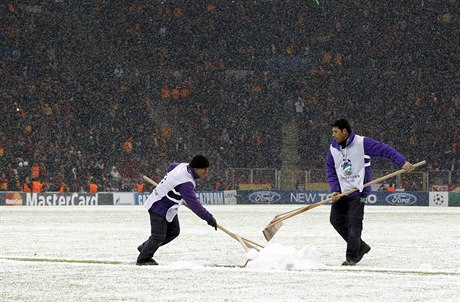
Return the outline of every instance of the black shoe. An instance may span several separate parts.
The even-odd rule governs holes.
[[[356,263],[360,262],[365,254],[369,252],[371,249],[371,247],[365,243],[363,241],[363,243],[360,247],[358,254],[358,259],[357,257]]]
[[[143,248],[143,244],[142,244],[138,246],[137,249],[139,252],[140,253],[141,253]]]
[[[158,265],[158,263],[152,258],[148,258],[150,259],[142,260],[137,260],[136,265],[142,266],[147,265]]]
[[[342,265],[343,266],[355,266],[357,262],[351,260],[347,260],[343,262]]]

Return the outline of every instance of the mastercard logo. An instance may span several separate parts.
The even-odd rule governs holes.
[[[22,198],[20,193],[14,192],[16,193],[6,193],[5,198],[6,199],[5,202],[6,205],[15,206],[19,206],[23,204],[22,202]]]

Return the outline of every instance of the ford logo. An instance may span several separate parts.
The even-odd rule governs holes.
[[[411,194],[407,193],[394,193],[387,196],[386,197],[386,201],[388,204],[395,205],[411,205],[417,202],[417,197]]]
[[[257,191],[250,194],[249,197],[250,202],[257,203],[275,203],[281,199],[281,197],[278,193],[269,191]]]

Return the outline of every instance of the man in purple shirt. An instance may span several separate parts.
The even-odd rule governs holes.
[[[168,243],[175,239],[180,234],[180,227],[177,212],[178,208],[184,201],[191,210],[199,217],[207,222],[211,226],[217,230],[217,223],[213,215],[204,208],[196,196],[196,180],[205,176],[208,172],[209,162],[205,156],[201,155],[195,155],[190,163],[173,163],[169,165],[167,173],[149,196],[143,206],[148,210],[150,216],[151,234],[148,240],[138,247],[140,253],[137,259],[136,265],[155,265],[159,264],[152,257],[159,247]]]
[[[351,266],[356,265],[371,248],[361,239],[361,235],[363,227],[364,206],[367,196],[370,193],[371,187],[362,187],[371,180],[371,170],[370,166],[372,157],[384,157],[390,159],[398,166],[408,171],[414,170],[413,165],[407,161],[404,156],[391,147],[385,144],[367,137],[360,136],[355,133],[346,119],[339,119],[332,124],[332,135],[334,139],[331,144],[327,155],[326,166],[327,178],[334,202],[331,207],[330,218],[330,222],[336,230],[347,243],[346,259],[341,265]],[[336,195],[357,187],[358,190],[345,197],[339,198]]]

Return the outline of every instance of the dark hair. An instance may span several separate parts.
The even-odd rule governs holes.
[[[351,127],[349,121],[345,119],[341,119],[337,120],[330,126],[335,127],[336,127],[341,130],[346,129],[348,133],[351,133]]]
[[[190,163],[190,167],[195,168],[207,168],[209,167],[209,163],[208,159],[204,156],[200,154],[198,154],[193,157]]]

